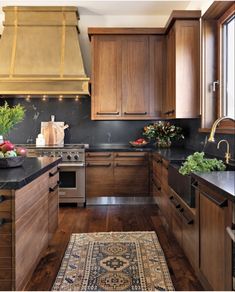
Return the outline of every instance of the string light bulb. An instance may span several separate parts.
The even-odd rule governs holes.
[[[79,95],[76,95],[75,97],[75,101],[79,101]]]
[[[45,101],[46,101],[47,95],[43,95],[42,100]]]
[[[26,101],[29,101],[31,97],[32,96],[28,95],[26,97]]]
[[[59,101],[62,101],[63,99],[63,95],[59,95]]]

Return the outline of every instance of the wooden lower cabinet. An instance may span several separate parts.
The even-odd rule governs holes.
[[[143,163],[130,161],[126,161],[124,162],[116,162],[114,166],[114,177],[115,193],[119,195],[120,196],[148,196],[149,189],[148,178],[148,172],[149,172],[147,163]]]
[[[99,161],[90,161],[86,163],[86,195],[89,199],[91,197],[108,196],[113,196],[114,194],[114,181],[113,164],[112,160],[111,162],[106,160],[103,160]]]
[[[109,153],[103,152],[99,152],[95,153],[86,153],[86,194],[87,198],[109,196],[149,196],[149,172],[148,153],[124,152],[114,152]]]
[[[226,231],[226,227],[232,227],[232,201],[228,200],[223,196],[203,185],[199,185],[197,193],[197,201],[199,209],[198,211],[199,217],[199,276],[204,284],[205,288],[211,290],[232,290],[232,241]]]
[[[53,192],[49,193],[49,186],[53,184],[52,177],[48,176],[50,172],[47,172],[24,187],[18,190],[0,190],[0,217],[1,221],[0,228],[0,290],[23,290],[38,263],[42,250],[47,247],[50,236],[57,228],[58,220],[58,191],[56,187]],[[58,180],[58,176],[53,178]]]

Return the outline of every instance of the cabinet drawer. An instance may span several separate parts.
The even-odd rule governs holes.
[[[149,171],[147,162],[139,161],[133,161],[129,160],[124,161],[120,161],[114,163],[114,169],[115,191],[116,196],[149,196]]]
[[[112,160],[113,158],[113,153],[111,152],[89,152],[87,153],[86,154],[86,161],[91,161],[91,160],[93,161],[100,160],[98,161],[103,160]]]
[[[12,224],[11,213],[7,212],[0,212],[0,235],[3,234],[11,234],[12,232]]]
[[[59,168],[57,167],[55,168],[54,168],[50,171],[49,172],[49,188],[55,188],[57,184],[58,186],[59,182]]]
[[[4,190],[0,190],[0,213],[1,211],[6,212],[11,212],[12,206],[12,195],[11,191]]]
[[[11,256],[9,257],[0,257],[0,269],[7,268],[7,269],[12,267],[12,258]],[[1,288],[1,283],[0,286]]]
[[[152,163],[153,174],[158,177],[159,180],[161,180],[162,169],[162,165],[161,160],[153,160]]]
[[[114,153],[115,162],[117,160],[135,160],[142,161],[147,160],[148,156],[148,153],[144,152],[118,152]]]

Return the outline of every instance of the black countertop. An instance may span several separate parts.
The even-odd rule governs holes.
[[[139,152],[149,152],[158,153],[164,158],[169,161],[171,161],[186,160],[187,156],[193,154],[195,151],[181,147],[173,147],[165,149],[163,148],[157,148],[153,145],[147,146],[142,148],[138,148],[130,146],[131,145],[115,144],[101,144],[97,145],[90,145],[88,149],[85,150],[88,152],[99,152],[103,151],[108,152],[116,151],[121,152],[130,152],[134,151]]]
[[[41,157],[37,158],[33,157],[26,157],[24,162],[22,166],[21,167],[5,169],[0,169],[0,189],[19,189],[28,184],[58,164],[61,160],[61,158]]]
[[[211,187],[219,192],[225,196],[229,199],[235,202],[235,171],[213,171],[215,172],[199,173],[201,172],[194,173],[193,172],[192,177],[196,180],[205,184],[209,187]]]

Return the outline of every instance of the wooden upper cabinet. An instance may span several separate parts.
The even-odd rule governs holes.
[[[92,119],[104,119],[104,117],[111,119],[115,119],[121,116],[121,79],[120,72],[121,68],[120,64],[121,56],[121,41],[114,36],[97,36],[93,39],[92,82]]]
[[[150,63],[149,52],[149,38],[146,36],[127,36],[122,38],[122,107],[122,112],[124,117],[130,117],[134,116],[139,118],[148,116],[150,113],[149,86]]]
[[[166,89],[166,96],[163,102],[163,117],[168,118],[193,118],[198,117],[200,110],[200,55],[200,27],[199,20],[176,20],[175,23],[168,33],[167,38],[167,60]]]
[[[92,47],[92,119],[95,120],[145,120],[157,118],[161,117],[161,112],[163,89],[163,79],[164,65],[163,54],[164,36],[140,35],[136,35],[132,34],[128,35],[99,35],[91,35]]]

